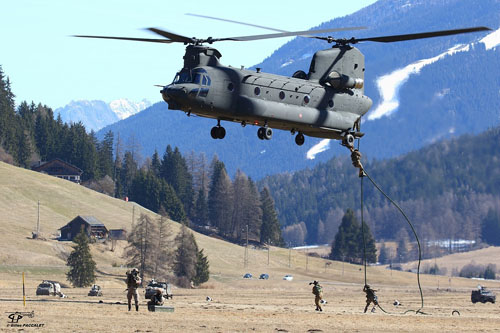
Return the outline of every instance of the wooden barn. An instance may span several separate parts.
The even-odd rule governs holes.
[[[60,231],[60,236],[59,240],[64,240],[71,241],[79,233],[82,228],[84,229],[88,237],[94,239],[99,240],[108,238],[108,231],[104,224],[92,216],[77,216],[71,221],[66,225],[59,229]]]
[[[109,239],[116,240],[126,240],[127,238],[127,233],[125,229],[110,229],[109,232]]]
[[[80,178],[83,172],[82,170],[77,167],[58,158],[57,158],[47,162],[40,162],[37,166],[33,167],[33,170],[38,172],[45,173],[49,175],[68,180],[80,184]]]

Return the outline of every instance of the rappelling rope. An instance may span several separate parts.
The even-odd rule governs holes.
[[[361,179],[361,217],[363,241],[363,252],[364,272],[365,286],[367,283],[366,248],[364,229],[363,206],[363,178],[366,176],[379,191],[381,193],[399,210],[406,220],[410,227],[416,239],[418,246],[418,253],[417,280],[421,301],[421,307],[414,313],[421,314],[427,314],[421,311],[424,306],[424,302],[422,289],[420,281],[421,252],[421,247],[419,239],[414,227],[409,219],[400,206],[391,199],[377,184],[369,175],[364,168],[361,162],[361,154],[359,150],[359,144],[360,140],[358,138],[358,149],[354,149],[353,147],[348,147],[351,151],[351,158],[353,166],[360,169],[359,172],[359,176]],[[378,303],[378,307],[385,313],[390,313],[386,311]],[[409,310],[404,313],[411,312],[415,310]]]

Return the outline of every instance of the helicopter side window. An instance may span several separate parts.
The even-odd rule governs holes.
[[[197,73],[196,73],[194,78],[193,83],[198,84],[200,84],[201,80],[201,74]]]
[[[207,84],[207,77],[205,76],[203,76],[202,85],[206,86]]]

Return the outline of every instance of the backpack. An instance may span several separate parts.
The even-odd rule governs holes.
[[[319,296],[322,292],[322,287],[318,284],[316,284],[313,288],[313,294],[317,296]]]

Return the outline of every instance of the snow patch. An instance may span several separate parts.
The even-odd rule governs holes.
[[[467,52],[476,43],[472,43],[464,45],[462,44],[457,45],[434,57],[420,60],[408,65],[404,68],[398,69],[389,74],[379,77],[376,82],[381,98],[381,100],[375,109],[369,113],[367,120],[375,120],[384,116],[388,116],[395,112],[399,106],[398,94],[401,87],[408,79],[410,75],[419,73],[422,68],[428,65],[438,61],[449,55],[453,55],[459,52]],[[479,43],[484,43],[486,50],[494,48],[500,44],[500,29],[497,29],[480,40]],[[438,95],[437,97],[443,97]]]
[[[462,45],[464,44],[459,44],[434,57],[420,60],[410,64],[403,68],[396,70],[389,74],[379,77],[376,82],[381,97],[381,101],[377,106],[368,116],[368,120],[375,120],[384,116],[388,116],[397,110],[399,105],[398,94],[401,87],[408,79],[413,74],[418,74],[423,67],[436,62],[449,55],[452,55],[459,52],[465,52],[469,50],[472,44]]]
[[[310,148],[306,154],[307,159],[311,160],[315,159],[316,155],[320,153],[329,149],[330,147],[330,139],[323,139],[317,144]]]
[[[487,50],[494,48],[500,44],[500,29],[498,29],[491,33],[486,36],[479,41],[485,44],[486,51]]]
[[[111,109],[117,116],[121,120],[122,120],[143,110],[151,105],[151,103],[145,99],[140,102],[133,102],[126,99],[118,99],[118,100],[111,101],[109,105]]]

